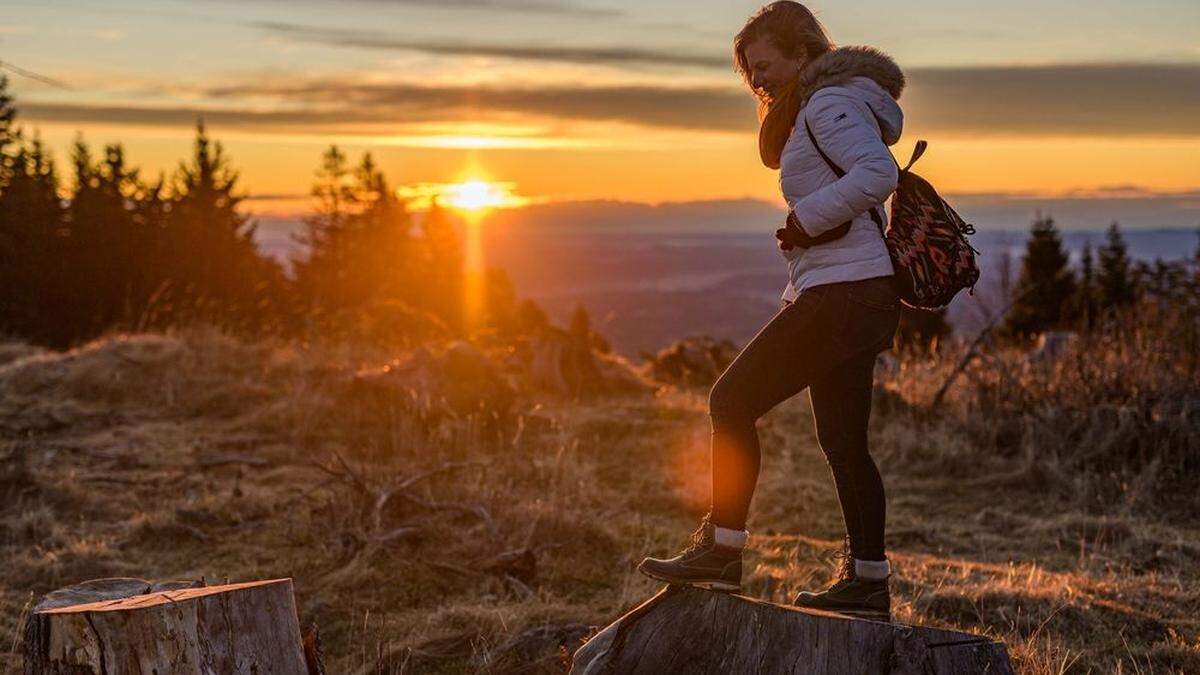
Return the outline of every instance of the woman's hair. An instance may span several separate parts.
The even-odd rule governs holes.
[[[733,45],[735,70],[740,74],[748,86],[752,86],[751,72],[745,53],[746,46],[765,36],[787,58],[804,57],[807,62],[835,48],[823,27],[810,10],[800,3],[789,0],[778,0],[764,6],[751,16],[743,28],[734,38]],[[779,168],[782,149],[791,133],[801,104],[796,89],[798,78],[792,78],[773,96],[754,92],[759,101],[758,116],[760,122],[759,151],[764,165],[774,169]]]

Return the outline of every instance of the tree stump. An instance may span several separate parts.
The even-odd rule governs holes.
[[[25,636],[25,675],[124,675],[238,673],[304,675],[310,672],[303,649],[290,578],[232,584],[163,590],[111,599],[114,594],[140,588],[134,579],[101,580],[50,594],[31,614]],[[111,598],[71,605],[72,598]]]
[[[793,673],[829,675],[860,675],[865,673],[895,675],[1013,675],[1004,644],[985,637],[941,629],[857,619],[833,613],[773,604],[739,595],[703,590],[681,585],[670,585],[608,626],[574,652],[572,675],[599,675],[607,673],[664,675],[671,674]]]

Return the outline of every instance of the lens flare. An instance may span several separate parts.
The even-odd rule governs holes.
[[[474,211],[490,208],[506,207],[520,205],[520,201],[513,193],[511,183],[496,183],[475,179],[446,186],[444,202],[449,205],[463,210]]]

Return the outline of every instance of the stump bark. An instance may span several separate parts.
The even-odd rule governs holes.
[[[290,578],[223,585],[158,591],[77,604],[63,604],[74,592],[61,594],[56,602],[43,603],[30,616],[25,635],[25,675],[123,675],[237,673],[304,675],[310,672],[303,649]]]
[[[934,628],[857,619],[833,613],[772,604],[743,596],[669,584],[663,590],[609,625],[574,652],[572,675],[633,674],[673,674],[795,673],[819,675],[859,675],[865,673],[893,675],[1012,675],[1013,671],[1004,644],[982,636]]]

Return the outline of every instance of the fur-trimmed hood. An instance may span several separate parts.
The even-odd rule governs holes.
[[[858,45],[836,48],[812,60],[799,72],[797,94],[802,110],[813,94],[824,87],[843,86],[852,90],[863,98],[872,109],[880,123],[885,142],[890,146],[899,140],[903,117],[897,102],[906,84],[905,75],[892,58],[876,48]]]

